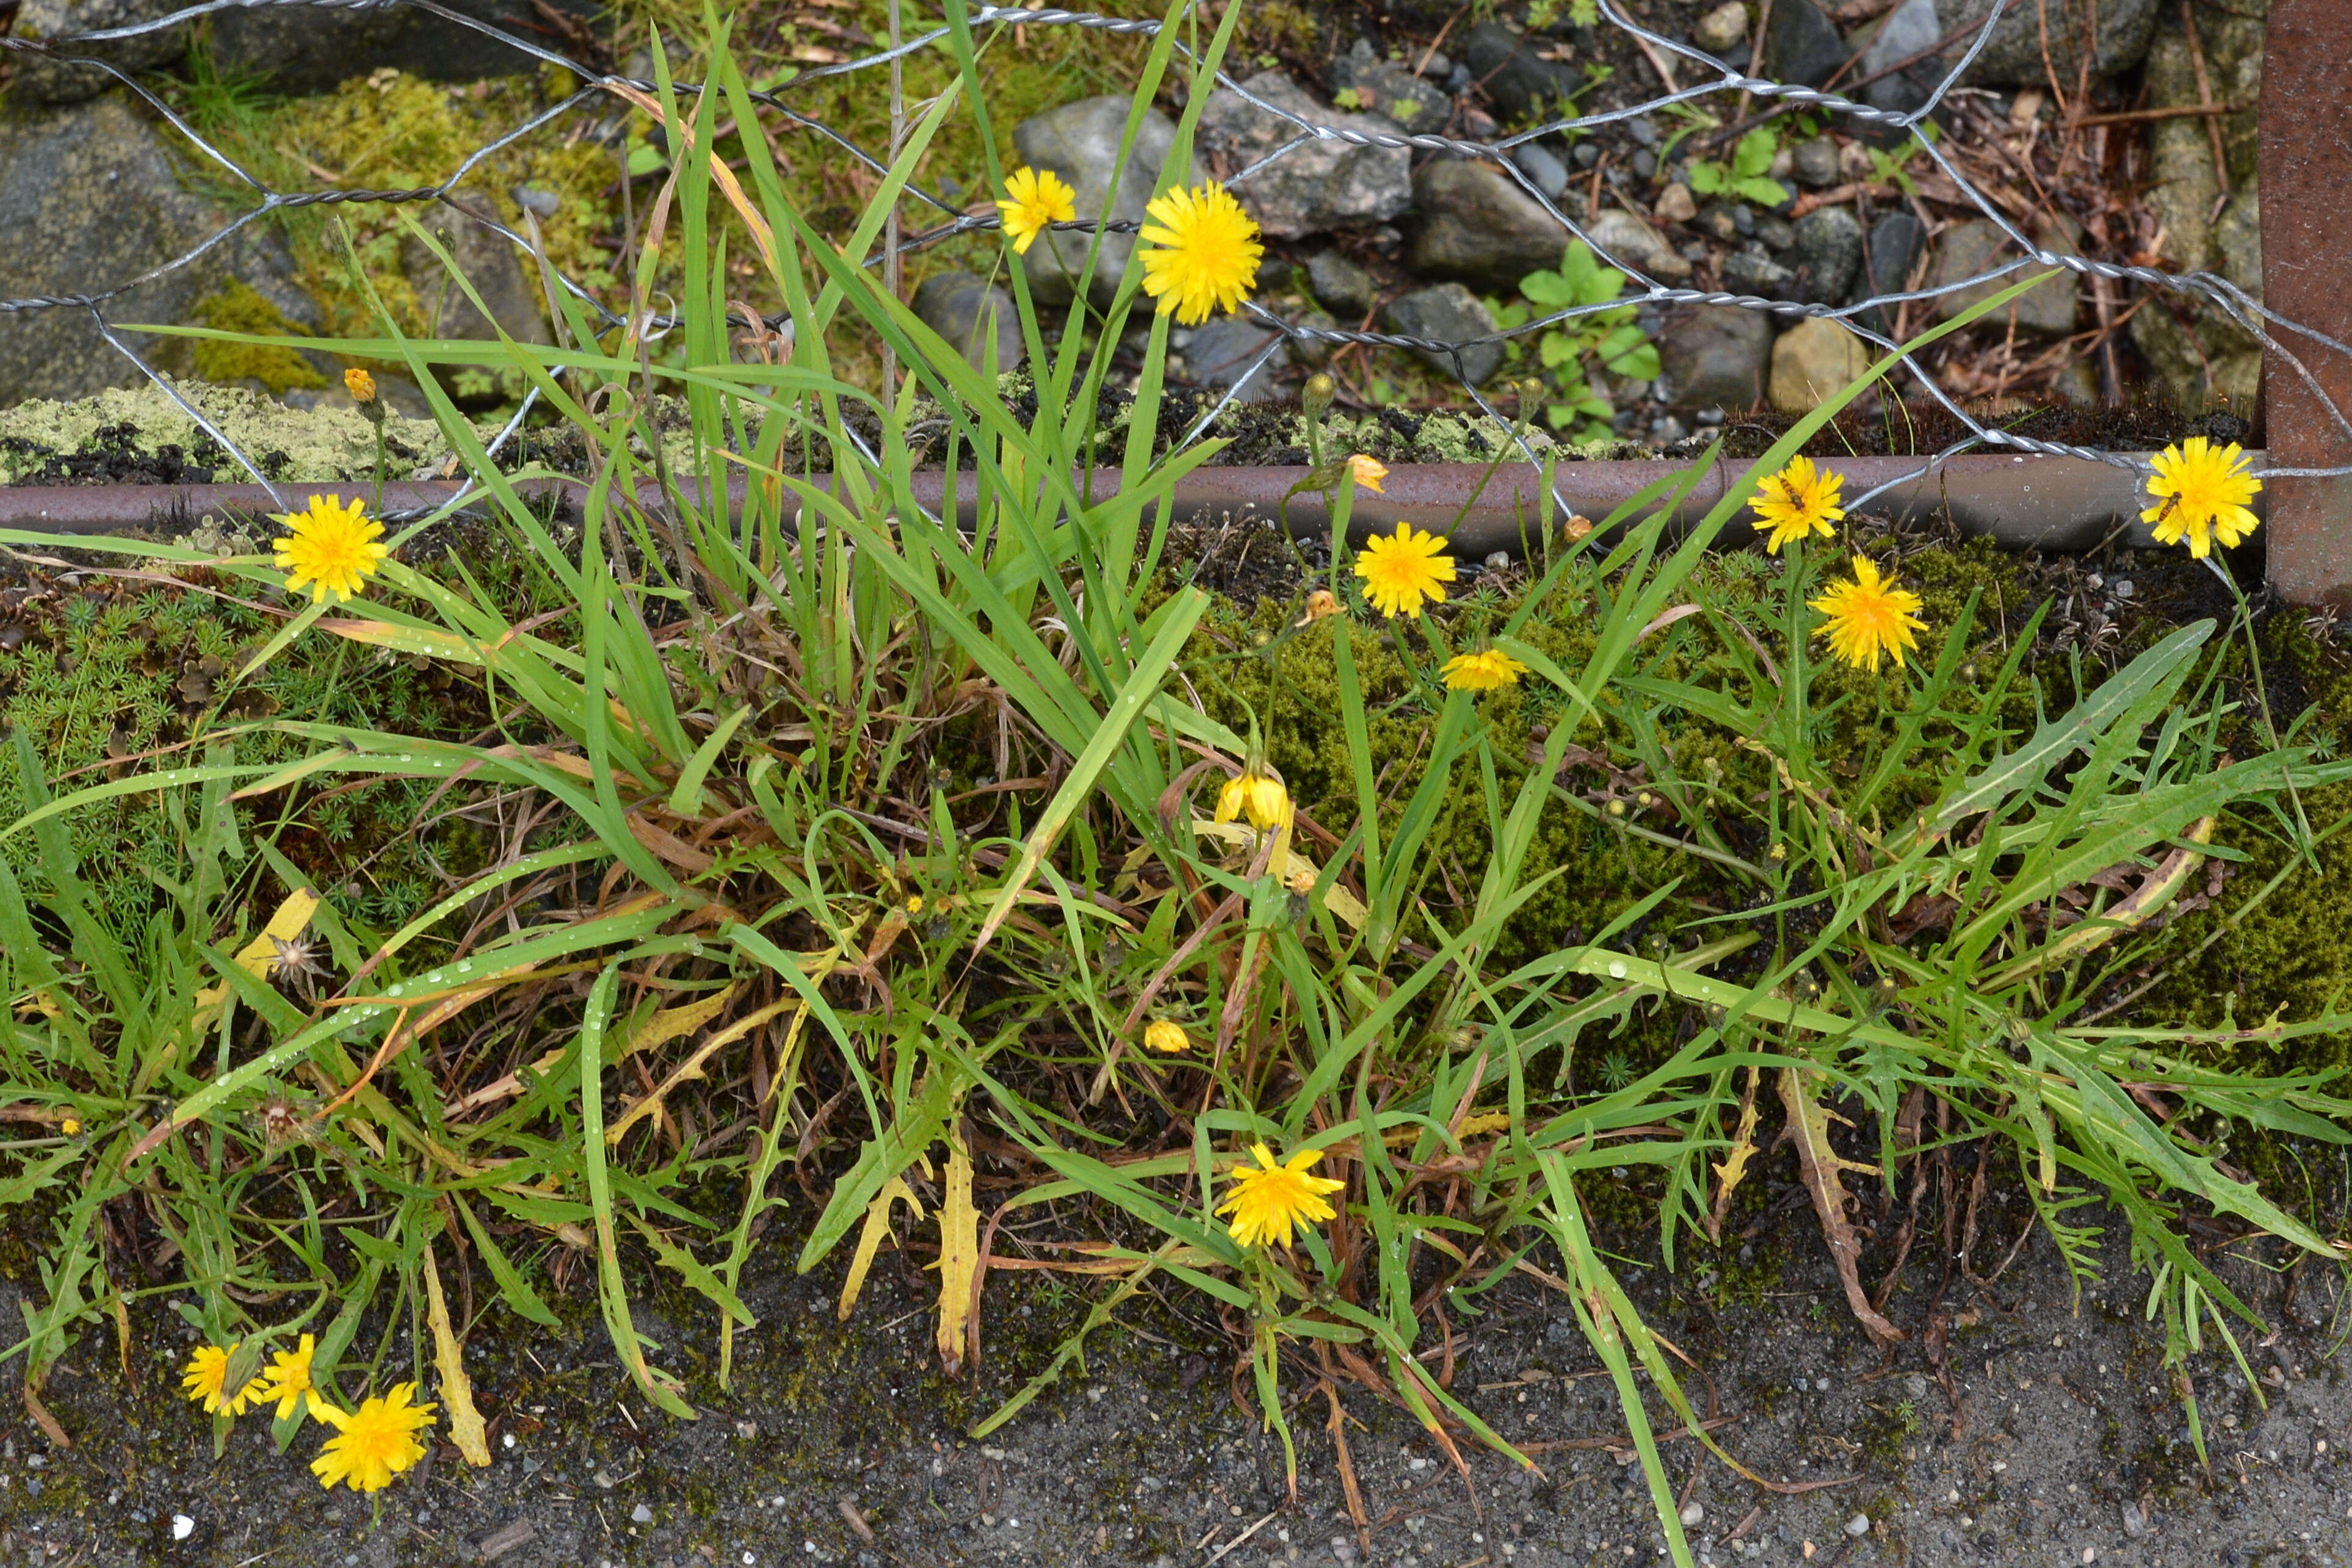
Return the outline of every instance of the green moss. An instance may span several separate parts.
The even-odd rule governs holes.
[[[297,350],[278,346],[197,340],[193,352],[195,374],[216,383],[257,379],[273,394],[294,389],[322,389],[329,383]],[[194,314],[202,325],[217,329],[262,336],[307,335],[304,329],[288,320],[277,306],[240,280],[231,280],[226,288],[199,303]]]

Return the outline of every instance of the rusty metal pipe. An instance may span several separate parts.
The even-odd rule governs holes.
[[[1946,460],[1935,472],[1890,490],[1872,502],[1873,510],[1902,517],[1925,517],[1948,508],[1956,526],[2013,548],[2063,550],[2093,548],[2122,525],[2136,528],[2142,500],[2134,474],[2103,463],[2042,456],[1972,454]],[[1382,496],[1360,491],[1351,512],[1358,538],[1403,523],[1451,534],[1458,552],[1519,551],[1539,516],[1540,471],[1525,465],[1506,465],[1491,474],[1481,465],[1401,465],[1389,471]],[[208,516],[223,523],[263,518],[281,506],[263,486],[0,486],[0,528],[68,535],[130,531],[185,533]],[[1174,488],[1174,517],[1188,522],[1273,517],[1304,468],[1232,465],[1194,470]],[[1555,472],[1559,492],[1572,511],[1597,519],[1675,468],[1664,460],[1563,463]],[[1922,460],[1895,457],[1828,459],[1821,466],[1845,476],[1848,497],[1915,472]],[[389,512],[419,512],[447,504],[463,487],[457,480],[387,482],[381,501]],[[1678,526],[1696,524],[1741,470],[1720,463],[1699,481],[1674,515]],[[1329,520],[1321,494],[1299,494],[1287,507],[1290,528],[1302,538],[1328,535]],[[346,500],[373,497],[372,485],[280,485],[290,499],[328,493]],[[530,479],[515,486],[531,498],[579,497],[581,483],[567,479]],[[916,500],[936,512],[944,501],[946,475],[926,471],[913,476]],[[976,519],[974,476],[959,474],[956,506],[961,521]],[[1116,494],[1119,474],[1104,468],[1094,475],[1094,496]],[[730,513],[740,513],[743,482],[737,480],[730,496]]]

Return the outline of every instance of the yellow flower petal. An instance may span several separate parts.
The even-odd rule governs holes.
[[[1149,222],[1141,229],[1144,291],[1157,300],[1159,314],[1173,313],[1181,325],[1196,327],[1214,310],[1235,311],[1254,290],[1264,248],[1258,242],[1259,228],[1222,184],[1212,182],[1190,190],[1172,189],[1146,205]]]
[[[1833,524],[1846,515],[1837,505],[1843,476],[1818,470],[1810,458],[1799,455],[1760,488],[1749,504],[1759,516],[1754,526],[1759,532],[1769,532],[1768,553],[1778,554],[1787,544],[1817,534],[1829,538],[1834,535]]]
[[[1214,1212],[1231,1216],[1231,1233],[1243,1247],[1289,1246],[1294,1230],[1305,1231],[1312,1223],[1334,1218],[1335,1211],[1324,1197],[1343,1188],[1343,1182],[1306,1174],[1321,1158],[1321,1150],[1305,1150],[1286,1164],[1277,1161],[1266,1145],[1257,1143],[1250,1151],[1258,1166],[1238,1165],[1231,1174],[1231,1186]]]
[[[309,585],[314,602],[322,602],[331,594],[339,602],[357,597],[390,551],[381,542],[383,524],[364,515],[364,503],[355,497],[347,507],[331,495],[313,495],[304,510],[272,517],[289,528],[289,537],[276,541],[276,566],[289,573],[286,587],[296,592]]]
[[[1355,574],[1363,580],[1366,600],[1391,619],[1402,614],[1420,615],[1423,601],[1441,602],[1447,597],[1443,584],[1456,580],[1454,559],[1443,553],[1446,541],[1439,536],[1414,529],[1410,524],[1400,522],[1393,536],[1373,536],[1354,562]]]
[[[387,1395],[368,1399],[354,1412],[345,1413],[327,1406],[317,1411],[322,1420],[338,1429],[310,1467],[326,1489],[346,1483],[355,1491],[375,1492],[390,1485],[393,1479],[424,1458],[426,1451],[415,1434],[432,1425],[435,1405],[413,1403],[416,1385],[405,1383],[394,1386]]]
[[[1896,586],[1892,576],[1882,578],[1875,564],[1864,555],[1853,557],[1854,580],[1830,585],[1822,597],[1808,602],[1829,618],[1815,634],[1829,636],[1832,654],[1850,665],[1876,672],[1884,656],[1892,655],[1898,666],[1905,664],[1905,651],[1916,650],[1913,631],[1927,629],[1916,614],[1923,604],[1919,595]]]
[[[2157,541],[2168,545],[2188,542],[2193,558],[2205,559],[2216,538],[2226,548],[2235,548],[2254,531],[2259,521],[2247,504],[2262,488],[2261,479],[2242,468],[2242,449],[2234,442],[2216,449],[2205,436],[2196,436],[2165,449],[2151,460],[2155,474],[2146,488],[2160,504],[2141,511],[2142,520],[2152,525]]]

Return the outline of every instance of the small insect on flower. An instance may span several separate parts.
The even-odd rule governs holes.
[[[1914,630],[1926,630],[1926,623],[1916,617],[1923,601],[1917,594],[1898,587],[1891,576],[1882,577],[1875,564],[1865,556],[1853,557],[1853,581],[1832,584],[1820,598],[1808,602],[1829,619],[1815,634],[1829,636],[1832,653],[1849,665],[1876,673],[1883,657],[1891,655],[1899,667],[1905,664],[1905,651],[1916,649]]]
[[[1486,693],[1517,684],[1528,666],[1498,650],[1488,649],[1454,656],[1442,668],[1444,684],[1452,690]]]
[[[1004,233],[1011,238],[1015,253],[1025,256],[1037,236],[1053,223],[1076,221],[1075,190],[1051,170],[1040,171],[1024,165],[1009,175],[1006,185],[1007,198],[997,201]]]
[[[237,1391],[231,1395],[224,1386],[231,1373],[231,1364],[242,1342],[233,1341],[226,1347],[205,1344],[196,1347],[184,1369],[183,1386],[188,1399],[199,1402],[206,1414],[226,1414],[232,1416],[243,1414],[248,1405],[257,1401],[263,1387],[258,1378],[241,1378]]]
[[[286,588],[296,592],[309,585],[313,601],[322,603],[331,595],[340,602],[356,597],[390,552],[380,542],[383,524],[364,515],[364,503],[355,497],[346,507],[331,495],[318,494],[302,511],[272,517],[289,528],[289,537],[276,541],[276,566],[289,573]]]
[[[272,1364],[248,1392],[257,1408],[277,1402],[276,1418],[282,1421],[302,1410],[314,1419],[325,1420],[329,1406],[313,1381],[314,1335],[303,1333],[296,1350],[275,1352]]]
[[[1151,1021],[1145,1030],[1143,1042],[1150,1050],[1169,1054],[1181,1053],[1191,1049],[1190,1038],[1181,1026],[1169,1019],[1160,1019]]]
[[[1240,1165],[1234,1169],[1226,1197],[1214,1212],[1231,1216],[1230,1228],[1235,1240],[1244,1247],[1290,1246],[1294,1228],[1304,1232],[1312,1223],[1334,1218],[1334,1211],[1324,1196],[1340,1191],[1345,1183],[1306,1174],[1321,1157],[1321,1151],[1309,1148],[1286,1163],[1278,1162],[1266,1145],[1256,1143],[1250,1150],[1258,1166]]]
[[[1393,536],[1372,536],[1353,565],[1356,575],[1363,580],[1366,600],[1391,620],[1401,614],[1420,616],[1423,601],[1441,602],[1447,597],[1443,584],[1457,580],[1454,558],[1443,553],[1447,541],[1440,536],[1413,528],[1409,523],[1400,522]]]
[[[2235,442],[2215,448],[2205,436],[2198,436],[2164,449],[2151,460],[2155,475],[2147,486],[2151,497],[2163,497],[2163,505],[2141,511],[2141,520],[2153,526],[2156,539],[2166,546],[2187,541],[2193,558],[2206,559],[2216,538],[2225,548],[2234,548],[2253,532],[2260,522],[2247,505],[2263,487],[2260,478],[2242,467],[2242,450]]]
[[[1254,762],[1222,788],[1213,814],[1214,821],[1226,822],[1244,817],[1259,831],[1271,831],[1289,825],[1293,818],[1293,804],[1282,780],[1261,764]]]
[[[1843,476],[1818,470],[1811,459],[1799,455],[1765,484],[1749,504],[1759,515],[1754,526],[1758,532],[1769,532],[1768,553],[1778,554],[1786,545],[1814,534],[1834,537],[1833,524],[1846,516],[1838,505]]]
[[[1157,299],[1159,314],[1174,313],[1178,324],[1190,327],[1204,322],[1213,310],[1236,311],[1255,289],[1264,248],[1259,242],[1260,228],[1223,185],[1212,181],[1192,189],[1172,189],[1147,205],[1148,223],[1139,232],[1148,247],[1143,251],[1144,292]]]
[[[355,1491],[375,1492],[390,1485],[393,1479],[424,1458],[426,1451],[415,1434],[433,1424],[436,1405],[413,1403],[417,1385],[411,1382],[395,1385],[387,1395],[366,1399],[355,1412],[346,1414],[323,1402],[316,1413],[320,1420],[337,1428],[310,1467],[326,1490],[345,1482]]]
[[[1348,458],[1348,466],[1356,484],[1377,494],[1384,494],[1382,483],[1388,473],[1386,466],[1368,455],[1359,453]]]

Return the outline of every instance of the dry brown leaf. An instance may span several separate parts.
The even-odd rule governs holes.
[[[1802,1178],[1811,1198],[1852,1311],[1874,1341],[1883,1345],[1903,1342],[1909,1336],[1873,1308],[1858,1275],[1860,1243],[1848,1220],[1846,1207],[1849,1197],[1840,1180],[1843,1171],[1872,1172],[1875,1167],[1843,1159],[1830,1142],[1831,1113],[1815,1100],[1807,1074],[1798,1068],[1783,1068],[1779,1089],[1787,1113],[1790,1134],[1798,1149]]]

